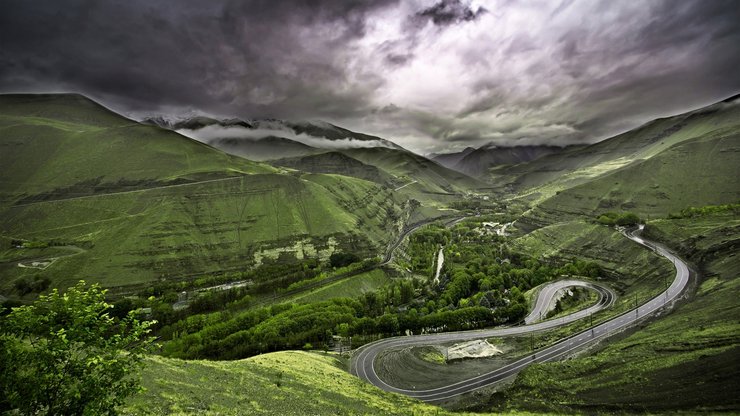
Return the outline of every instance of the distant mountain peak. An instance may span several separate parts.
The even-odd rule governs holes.
[[[508,165],[531,161],[540,157],[565,150],[567,147],[551,145],[518,145],[506,146],[492,142],[484,145],[476,149],[469,147],[460,152],[437,155],[431,159],[444,166],[462,173],[475,177],[479,176],[487,172],[489,168],[499,165]]]

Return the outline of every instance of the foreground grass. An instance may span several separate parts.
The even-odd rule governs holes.
[[[221,415],[360,415],[373,414],[396,415],[449,415],[453,414],[437,407],[416,401],[404,396],[385,392],[347,373],[343,368],[343,364],[335,356],[309,352],[288,351],[262,355],[244,360],[220,362],[204,361],[186,361],[156,357],[149,357],[143,376],[143,381],[146,391],[132,398],[121,411],[127,415],[173,415],[184,414]]]

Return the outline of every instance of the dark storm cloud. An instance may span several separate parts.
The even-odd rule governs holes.
[[[120,111],[139,114],[203,112],[223,116],[322,119],[355,129],[397,140],[403,145],[423,152],[490,143],[561,143],[591,142],[624,131],[657,116],[672,115],[740,92],[740,24],[740,9],[735,1],[710,0],[617,2],[609,1],[514,2],[491,0],[424,0],[200,1],[154,2],[147,0],[112,1],[0,0],[0,92],[72,91],[87,94]]]
[[[634,19],[629,9],[611,23],[595,13],[590,15],[590,25],[576,24],[553,41],[527,32],[517,34],[487,51],[479,49],[479,53],[494,55],[499,45],[506,47],[493,77],[482,73],[468,91],[468,98],[455,117],[442,116],[447,127],[438,131],[437,139],[444,142],[482,143],[490,140],[502,144],[541,142],[560,144],[592,142],[634,127],[655,117],[674,114],[721,99],[740,90],[740,78],[737,70],[740,60],[736,45],[740,44],[740,10],[734,2],[647,2],[642,19]],[[526,58],[522,68],[506,71],[518,54]],[[489,117],[491,128],[481,129],[479,123],[482,116]],[[571,2],[563,2],[558,13],[575,6]],[[607,8],[609,3],[601,3],[599,7]],[[501,124],[491,119],[504,119]]]
[[[474,20],[487,11],[486,9],[481,7],[474,10],[468,5],[464,4],[461,0],[442,0],[434,5],[417,13],[417,17],[430,20],[436,25],[443,26],[461,22]]]
[[[379,81],[367,73],[361,85],[352,85],[341,52],[346,42],[363,37],[367,13],[388,3],[380,1],[264,1],[206,2],[196,1],[167,3],[138,0],[125,2],[69,1],[5,1],[0,26],[3,47],[0,57],[0,87],[4,90],[77,90],[113,101],[129,110],[169,105],[201,108],[208,111],[245,113],[255,116],[349,115],[366,109],[362,99],[357,98],[357,91],[372,90]]]

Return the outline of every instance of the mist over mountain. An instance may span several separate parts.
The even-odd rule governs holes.
[[[258,161],[265,161],[307,155],[325,151],[290,139],[282,137],[268,136],[261,138],[250,138],[228,137],[210,139],[207,144],[231,154],[243,157],[247,159]]]
[[[154,116],[143,118],[142,123],[157,125],[214,146],[225,145],[232,148],[240,141],[246,142],[241,147],[256,147],[246,141],[258,141],[268,138],[273,138],[272,143],[280,145],[274,138],[280,138],[302,144],[308,147],[324,149],[338,149],[364,147],[385,147],[397,149],[404,149],[391,141],[379,137],[356,132],[322,121],[291,121],[276,119],[252,119],[246,120],[234,118],[228,119],[221,119],[205,116],[174,118],[163,116]],[[282,147],[289,147],[289,142],[282,142]],[[297,154],[287,154],[279,157],[289,157]],[[242,152],[241,156],[248,156],[249,152]]]

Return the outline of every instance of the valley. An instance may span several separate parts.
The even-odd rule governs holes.
[[[740,409],[740,35],[740,8],[735,0],[557,1],[526,0],[232,1],[4,0],[0,25],[0,416],[243,416],[740,415]]]
[[[429,159],[379,137],[361,134],[328,123],[195,117],[175,122],[152,118],[141,123],[119,115],[85,97],[72,94],[0,95],[0,160],[4,167],[0,190],[0,300],[6,308],[29,304],[52,289],[64,290],[82,279],[105,287],[116,320],[131,312],[154,321],[159,350],[146,359],[143,384],[149,390],[130,399],[121,409],[132,414],[227,413],[239,405],[249,414],[364,413],[410,414],[638,412],[734,410],[740,404],[729,392],[737,387],[738,311],[731,298],[737,282],[738,204],[740,196],[737,136],[740,127],[739,96],[694,111],[658,120],[592,145],[519,149],[488,146]],[[468,340],[496,351],[478,358],[447,359],[449,349]],[[267,135],[259,138],[210,137],[205,143],[190,137],[235,129]],[[683,399],[670,406],[670,390],[681,390]],[[714,375],[696,375],[703,359]],[[234,389],[249,379],[248,393]],[[216,393],[213,380],[228,387]],[[703,384],[692,391],[694,378]]]

